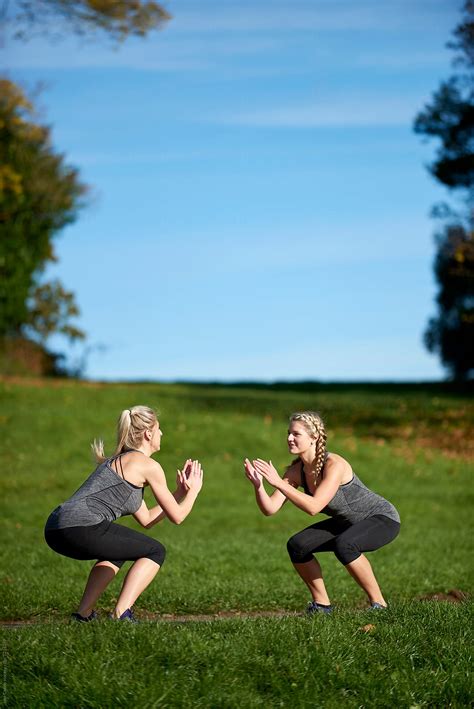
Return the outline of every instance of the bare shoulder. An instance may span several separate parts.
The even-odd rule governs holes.
[[[146,476],[151,476],[155,478],[160,478],[165,476],[164,471],[160,463],[156,461],[151,457],[143,456],[144,459],[142,463],[144,472]]]
[[[138,451],[132,451],[126,455],[123,465],[124,474],[128,481],[137,484],[148,484],[151,479],[159,482],[165,479],[164,471],[160,464],[151,458]]]
[[[301,485],[301,461],[296,461],[287,468],[283,477],[289,482],[292,486],[297,487]]]
[[[328,453],[326,462],[324,466],[324,474],[336,475],[339,478],[340,484],[344,484],[348,482],[352,479],[353,473],[352,468],[348,461],[337,453]]]

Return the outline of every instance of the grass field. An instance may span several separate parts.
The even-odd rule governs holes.
[[[29,382],[3,381],[1,385],[2,468],[1,485],[2,527],[1,616],[4,621],[23,620],[32,623],[3,629],[3,703],[10,707],[391,707],[464,707],[473,702],[469,671],[472,648],[472,468],[474,407],[470,398],[446,386],[345,386],[341,385],[217,386],[141,384],[96,385],[71,381]],[[112,625],[106,618],[119,588],[120,575],[103,598],[101,622],[79,627],[65,622],[80,594],[91,564],[56,556],[43,541],[43,525],[50,511],[74,491],[93,467],[88,447],[93,437],[104,437],[108,451],[113,451],[115,420],[121,409],[143,402],[158,409],[164,435],[159,457],[172,488],[176,468],[187,457],[199,457],[205,469],[205,486],[189,518],[179,528],[166,521],[147,532],[164,543],[169,555],[158,577],[138,601],[135,613],[145,621],[136,627]],[[367,613],[362,593],[332,555],[321,556],[327,586],[337,611],[331,617],[308,620],[299,614],[309,599],[287,558],[285,546],[288,536],[314,521],[289,504],[275,517],[264,518],[254,503],[253,490],[243,474],[242,460],[245,456],[271,458],[281,471],[289,459],[285,443],[288,414],[302,408],[318,409],[326,419],[330,449],[347,457],[363,481],[395,503],[402,517],[402,531],[394,543],[370,556],[391,610],[381,616]],[[454,589],[464,603],[430,600]],[[123,522],[138,529],[133,519]]]

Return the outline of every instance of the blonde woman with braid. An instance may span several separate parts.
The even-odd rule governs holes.
[[[246,476],[254,486],[257,505],[265,516],[274,515],[287,500],[309,515],[314,516],[321,512],[330,517],[312,525],[290,538],[287,547],[290,558],[296,570],[310,591],[312,599],[307,608],[309,614],[332,612],[332,606],[324,584],[321,567],[313,553],[332,551],[350,574],[366,593],[372,609],[385,609],[387,605],[370,564],[363,552],[373,551],[389,543],[398,535],[400,524],[398,512],[392,504],[366,487],[354,473],[349,463],[341,456],[326,450],[326,432],[321,417],[311,410],[292,414],[290,418],[287,440],[289,451],[296,458],[281,478],[272,463],[259,459],[251,461],[246,459],[244,465]],[[276,489],[268,496],[263,484],[264,479]]]
[[[165,547],[155,539],[115,523],[119,517],[132,514],[141,526],[148,529],[165,518],[179,525],[189,514],[202,487],[203,475],[199,461],[188,459],[177,475],[177,488],[172,494],[168,488],[164,472],[160,464],[150,457],[160,449],[162,433],[155,412],[146,406],[135,406],[122,412],[117,425],[117,445],[113,457],[105,456],[102,442],[92,444],[98,466],[94,471],[71,497],[51,513],[45,526],[45,539],[52,549],[62,555],[79,560],[97,559],[90,573],[79,607],[72,617],[75,621],[86,622],[96,619],[95,605],[100,596],[118,572],[125,561],[133,561],[124,581],[111,618],[135,622],[132,609],[136,600],[152,581],[163,563],[165,556]],[[149,510],[143,498],[143,490],[149,486],[158,504]]]

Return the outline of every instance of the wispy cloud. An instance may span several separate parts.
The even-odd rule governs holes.
[[[140,42],[131,40],[128,44],[119,49],[105,48],[93,43],[82,45],[70,39],[52,46],[44,40],[38,39],[25,44],[11,43],[1,51],[3,65],[9,69],[52,69],[71,70],[93,68],[118,69],[127,69],[156,72],[198,71],[216,67],[222,59],[238,59],[277,52],[281,46],[281,40],[267,35],[258,37],[238,36],[230,38],[216,37],[194,37],[193,39],[161,34]]]
[[[351,97],[327,97],[312,103],[296,105],[287,104],[280,107],[262,108],[241,112],[230,112],[208,117],[208,122],[229,125],[237,125],[253,127],[284,128],[301,128],[349,126],[393,126],[410,124],[420,102],[419,96],[411,98],[400,98],[380,95],[372,96],[355,95]]]
[[[449,16],[453,14],[449,5],[441,0],[401,0],[385,3],[384,12],[380,13],[380,0],[366,0],[355,3],[350,0],[294,0],[290,3],[286,0],[278,0],[227,2],[213,0],[200,5],[199,11],[195,9],[195,3],[183,3],[180,8],[176,7],[173,25],[174,31],[199,32],[213,33],[219,31],[242,32],[270,31],[345,30],[394,29],[398,28],[425,27],[434,21],[439,21],[440,16]]]
[[[84,167],[99,166],[103,167],[116,166],[151,166],[170,163],[187,163],[194,160],[201,160],[209,157],[209,153],[196,151],[188,151],[180,153],[154,153],[124,152],[121,150],[114,153],[83,153],[73,154],[70,160],[71,163],[79,164]]]
[[[382,52],[377,50],[361,54],[355,58],[354,66],[361,67],[371,67],[390,69],[411,69],[434,66],[447,67],[451,58],[447,50],[436,52],[408,51],[400,52],[386,51]]]
[[[393,32],[398,29],[426,28],[433,24],[449,27],[454,12],[446,2],[411,0],[400,0],[388,3],[381,13],[379,1],[369,0],[359,2],[335,0],[270,0],[231,2],[202,2],[198,11],[194,1],[169,7],[174,16],[172,20],[161,32],[150,35],[146,40],[130,38],[126,44],[115,50],[94,42],[82,44],[76,39],[69,38],[52,45],[44,39],[38,38],[24,44],[9,40],[0,51],[3,65],[10,69],[72,69],[95,68],[126,69],[156,72],[172,72],[216,70],[225,67],[227,62],[244,57],[282,55],[286,51],[295,52],[294,41],[296,36],[311,32],[320,39],[311,47],[311,58],[317,62],[325,52],[319,31],[344,35],[348,32],[373,31],[379,36],[381,31]],[[431,65],[445,60],[445,54],[439,53],[428,55],[415,49],[397,53],[393,48],[383,52],[368,48],[362,55],[353,58],[353,64],[360,66],[410,67]],[[331,48],[331,62],[336,65],[345,59]],[[262,67],[248,65],[244,70],[249,73],[263,71]]]

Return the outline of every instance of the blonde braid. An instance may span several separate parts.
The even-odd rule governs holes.
[[[308,433],[316,439],[315,462],[315,483],[321,473],[326,459],[326,450],[327,436],[323,420],[317,412],[311,411],[304,411],[292,414],[290,418],[290,423],[293,421],[300,421],[303,425]]]
[[[315,423],[319,436],[316,443],[316,455],[315,478],[316,478],[321,474],[326,458],[326,451],[327,435],[324,426],[324,424],[320,417],[319,417]]]

